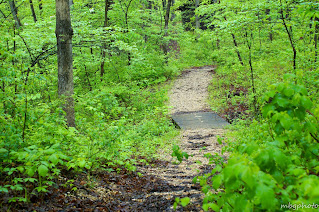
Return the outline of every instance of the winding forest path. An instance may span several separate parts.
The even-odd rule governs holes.
[[[165,166],[157,167],[141,167],[142,171],[161,179],[169,185],[167,189],[164,188],[160,191],[155,191],[148,194],[146,196],[158,197],[159,202],[153,202],[154,208],[149,208],[145,211],[151,210],[156,211],[173,211],[173,204],[175,197],[190,197],[192,204],[185,208],[180,208],[176,211],[201,211],[201,201],[203,196],[200,191],[200,186],[192,184],[192,179],[196,176],[202,175],[211,171],[211,165],[208,165],[209,160],[203,156],[207,153],[220,153],[223,146],[217,143],[217,136],[223,136],[224,129],[222,129],[226,122],[218,122],[211,120],[214,125],[214,129],[206,125],[198,124],[198,117],[202,117],[203,114],[211,114],[209,106],[207,102],[208,96],[208,88],[214,69],[212,66],[204,66],[206,67],[188,69],[184,71],[180,77],[176,80],[170,94],[170,99],[171,113],[173,118],[182,116],[182,122],[185,122],[185,114],[193,114],[193,117],[186,117],[187,127],[182,127],[180,137],[181,142],[179,145],[183,151],[193,156],[179,164],[173,163],[174,159],[169,155],[165,156],[169,162]],[[164,203],[163,199],[171,200],[169,205],[158,205]]]
[[[98,172],[90,179],[84,174],[76,176],[75,180],[72,184],[65,178],[60,178],[62,186],[48,195],[45,204],[40,205],[36,203],[32,206],[32,211],[101,211],[124,212],[152,212],[173,211],[173,205],[176,197],[183,198],[188,196],[191,200],[191,204],[184,208],[178,206],[177,211],[202,211],[201,207],[203,195],[200,191],[201,187],[197,184],[192,184],[192,179],[196,176],[200,176],[211,171],[212,167],[208,163],[208,159],[204,157],[204,154],[209,153],[213,154],[221,151],[222,147],[217,141],[217,135],[221,136],[224,132],[223,127],[226,123],[211,112],[207,103],[208,93],[208,88],[214,69],[211,65],[206,67],[194,68],[184,71],[178,79],[176,79],[170,93],[170,97],[171,115],[181,127],[180,140],[179,145],[182,151],[187,152],[191,157],[179,164],[174,163],[178,161],[168,153],[161,153],[161,159],[149,162],[151,164],[140,163],[137,167],[137,172],[130,172],[124,169],[114,172]],[[68,191],[67,188],[72,186],[76,187],[75,191]],[[60,193],[65,190],[69,192]]]

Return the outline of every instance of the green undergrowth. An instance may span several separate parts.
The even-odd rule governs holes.
[[[216,166],[211,172],[194,180],[201,183],[202,189],[206,196],[203,205],[204,210],[212,209],[216,211],[251,211],[285,211],[289,209],[302,209],[302,211],[314,211],[318,206],[319,164],[318,160],[319,152],[318,132],[319,128],[318,121],[319,115],[318,108],[310,99],[306,88],[302,85],[294,84],[295,79],[293,75],[285,75],[285,82],[275,84],[270,86],[268,92],[263,95],[264,106],[261,111],[263,119],[258,121],[241,120],[236,123],[228,135],[228,141],[224,151],[230,152],[229,159],[220,161],[219,155],[211,156],[210,161]],[[216,194],[214,190],[220,191]]]
[[[76,128],[67,127],[55,88],[57,83],[57,69],[48,69],[46,73],[41,73],[39,69],[28,70],[27,66],[23,67],[25,71],[20,71],[20,64],[13,66],[9,63],[13,59],[18,59],[16,55],[9,54],[1,47],[1,78],[5,92],[1,92],[0,122],[1,126],[0,159],[0,190],[3,202],[8,205],[18,202],[30,202],[30,195],[40,196],[50,190],[60,176],[68,177],[68,172],[72,176],[82,173],[86,173],[88,177],[93,173],[125,170],[129,173],[136,172],[136,165],[149,162],[169,152],[176,139],[175,138],[178,133],[168,116],[167,95],[170,86],[167,81],[174,78],[178,73],[178,69],[172,61],[166,65],[156,57],[156,53],[144,56],[149,58],[145,62],[142,56],[129,67],[124,66],[116,69],[109,69],[109,73],[105,74],[103,80],[92,72],[85,74],[89,66],[97,67],[100,63],[77,65],[75,72],[75,92],[74,96]],[[112,71],[117,71],[119,77],[111,75]],[[120,60],[116,63],[127,63]],[[28,84],[24,83],[27,76]],[[168,64],[173,64],[171,68]]]
[[[62,110],[57,106],[52,111],[52,104],[42,103],[36,108],[34,113],[29,113],[28,127],[25,132],[24,138],[20,138],[22,133],[16,132],[20,127],[13,127],[16,122],[17,117],[7,115],[2,117],[1,123],[5,130],[2,134],[2,138],[7,141],[1,143],[0,153],[1,165],[1,180],[0,191],[10,195],[9,203],[19,201],[28,202],[30,192],[47,192],[53,183],[52,179],[57,178],[64,169],[74,172],[116,171],[123,168],[131,172],[137,171],[135,165],[158,157],[159,150],[168,151],[172,141],[177,134],[175,129],[167,115],[168,110],[165,104],[168,86],[160,86],[156,85],[146,88],[142,88],[133,84],[111,84],[75,97],[76,104],[75,108],[76,112],[77,128],[67,128],[61,117]]]

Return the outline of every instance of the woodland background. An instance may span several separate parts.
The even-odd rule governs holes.
[[[225,151],[232,152],[227,162],[219,155],[210,155],[214,169],[211,173],[193,180],[199,182],[206,197],[203,203],[203,210],[225,211],[280,210],[280,204],[318,204],[319,195],[318,126],[319,111],[318,102],[318,58],[319,4],[315,1],[292,0],[214,1],[158,0],[146,1],[126,0],[84,1],[40,0],[36,1],[2,0],[0,4],[0,100],[0,162],[0,196],[2,208],[19,210],[36,201],[44,201],[45,197],[66,173],[83,174],[88,177],[102,171],[136,173],[136,164],[146,163],[157,157],[158,149],[169,152],[174,143],[174,138],[178,133],[168,116],[168,109],[165,105],[169,88],[168,81],[179,75],[185,67],[208,65],[218,65],[212,81],[210,102],[213,109],[233,123],[228,135]],[[58,71],[58,66],[60,51],[56,35],[71,46],[68,74],[73,77],[62,78]],[[70,7],[70,19],[62,24],[56,15],[61,8],[61,14],[66,14],[68,7],[57,7],[62,3]],[[71,177],[64,185],[71,191],[76,190]],[[61,91],[62,82],[71,90]],[[55,27],[67,27],[61,32]],[[182,205],[188,204],[186,198]]]

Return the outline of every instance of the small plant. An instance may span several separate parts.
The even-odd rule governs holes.
[[[189,155],[185,152],[182,152],[179,146],[178,145],[174,145],[173,147],[173,151],[172,156],[177,158],[177,159],[179,162],[180,164],[183,160],[183,158],[188,159]]]

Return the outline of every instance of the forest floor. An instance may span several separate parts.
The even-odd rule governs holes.
[[[174,211],[173,206],[176,197],[182,198],[189,196],[191,204],[184,208],[178,206],[176,211],[202,211],[201,207],[203,195],[199,184],[193,184],[192,181],[195,176],[200,176],[212,170],[212,165],[208,165],[208,160],[204,155],[208,153],[214,154],[216,152],[220,153],[222,146],[217,141],[217,136],[223,136],[224,129],[199,129],[195,128],[185,130],[181,129],[179,145],[182,151],[186,152],[192,157],[178,164],[176,158],[174,158],[168,153],[163,153],[158,160],[152,161],[147,164],[139,164],[137,167],[137,172],[132,173],[122,169],[119,173],[107,172],[94,173],[89,181],[87,175],[77,176],[73,176],[76,180],[71,183],[66,181],[70,178],[70,173],[62,173],[62,176],[57,183],[58,186],[48,193],[42,196],[40,201],[37,197],[30,197],[31,203],[27,206],[21,205],[21,209],[27,211],[31,210],[40,211],[143,211],[151,212],[162,211]],[[206,67],[194,68],[183,71],[180,77],[176,79],[170,93],[170,100],[171,114],[199,111],[210,111],[207,101],[208,97],[208,87],[214,70],[214,66],[204,66]],[[77,187],[76,192],[69,189]],[[137,174],[139,171],[143,176]]]

